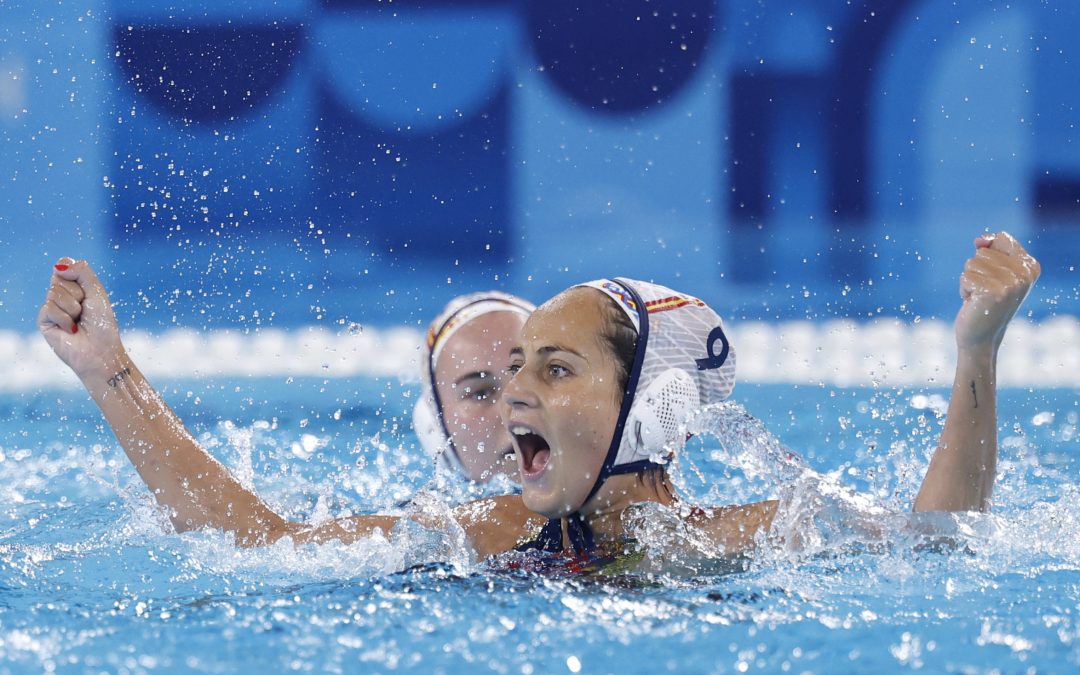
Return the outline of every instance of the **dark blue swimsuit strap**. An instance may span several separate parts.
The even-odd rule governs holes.
[[[562,550],[562,528],[560,519],[550,519],[545,524],[536,538],[526,543],[517,546],[514,550],[521,551],[527,551],[558,552]]]
[[[575,513],[567,517],[567,532],[572,550],[580,557],[589,558],[595,554],[595,540],[591,529],[580,514]],[[559,553],[563,551],[563,536],[562,519],[555,518],[548,520],[537,537],[533,540],[517,547],[517,551],[539,551],[551,553]]]

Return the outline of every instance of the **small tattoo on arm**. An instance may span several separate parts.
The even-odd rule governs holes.
[[[978,402],[976,388],[976,384],[974,380],[970,381],[970,386],[972,393],[974,401],[974,407],[978,409]]]
[[[112,387],[115,388],[119,383],[121,381],[130,374],[130,367],[126,367],[115,375],[107,380],[108,384]]]

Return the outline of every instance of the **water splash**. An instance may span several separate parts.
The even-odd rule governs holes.
[[[777,511],[767,537],[760,537],[756,566],[786,565],[815,558],[871,552],[905,555],[930,550],[962,550],[994,557],[1024,552],[1057,555],[1072,566],[1080,562],[1080,527],[1069,502],[1077,499],[1078,490],[1072,478],[1057,474],[1060,490],[1052,495],[1029,484],[1034,482],[1045,486],[1048,469],[1035,460],[1029,444],[1019,435],[1003,438],[1002,448],[1011,458],[1002,461],[999,497],[1023,496],[1023,510],[1010,509],[1009,514],[945,513],[914,514],[909,511],[916,484],[911,478],[925,472],[925,461],[920,462],[906,442],[896,441],[884,455],[866,457],[871,467],[860,471],[841,468],[823,474],[813,469],[741,405],[730,401],[705,407],[687,420],[687,431],[703,441],[709,459],[720,463],[730,486],[713,485],[708,495],[725,497],[720,503],[747,502],[770,498],[777,500]],[[688,552],[689,569],[701,569],[700,559],[723,557],[723,553],[687,529],[678,511],[653,506],[637,510],[626,520],[637,536],[660,555],[670,556],[672,551]],[[869,491],[861,491],[844,482],[853,474],[872,477]],[[691,457],[679,460],[697,471]],[[687,480],[676,473],[677,482],[685,485]],[[1060,536],[1064,532],[1076,533],[1076,537]]]
[[[724,574],[745,569],[747,560],[743,555],[733,555],[727,551],[702,529],[690,522],[688,509],[677,506],[672,507],[650,502],[632,505],[623,515],[623,523],[627,534],[639,548],[638,558],[627,567],[634,575],[661,576],[667,581],[703,576]]]
[[[752,480],[764,480],[775,483],[784,483],[799,477],[807,468],[805,461],[796,453],[786,447],[755,417],[740,404],[733,401],[726,401],[704,407],[690,416],[686,422],[686,432],[693,435],[711,437],[720,443],[720,448],[712,452],[712,457],[742,471]]]

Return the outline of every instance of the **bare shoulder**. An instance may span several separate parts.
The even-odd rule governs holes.
[[[454,511],[455,518],[465,531],[479,556],[484,557],[511,550],[521,543],[537,535],[545,521],[527,508],[519,495],[506,495],[482,499],[459,506]]]
[[[691,523],[707,533],[715,544],[724,548],[728,553],[737,554],[751,551],[755,546],[755,538],[758,532],[768,530],[776,513],[778,502],[771,500],[749,504],[719,507],[707,509],[695,509],[689,519]]]

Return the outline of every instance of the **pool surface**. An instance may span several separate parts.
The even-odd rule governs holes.
[[[850,532],[846,526],[863,519],[901,528],[939,427],[940,391],[742,384],[737,399],[821,474],[815,486],[776,487],[765,441],[748,436],[722,447],[713,437],[694,439],[677,471],[684,490],[700,502],[723,503],[784,493],[808,534],[799,546],[779,546],[754,557],[744,572],[725,572],[675,556],[669,569],[610,578],[564,578],[494,571],[442,536],[409,528],[349,546],[236,548],[219,532],[172,534],[86,396],[71,389],[0,396],[0,671],[132,672],[179,671],[475,672],[830,672],[917,669],[939,672],[1067,672],[1080,666],[1080,509],[1077,389],[1004,390],[999,401],[1002,436],[1000,476],[993,515],[945,518],[954,546],[945,550],[907,531],[881,537]],[[433,469],[402,422],[415,386],[389,378],[264,378],[163,382],[166,395],[204,444],[277,508],[295,519],[310,521],[351,513],[394,510],[432,479]],[[868,498],[853,499],[837,485],[857,489]]]

